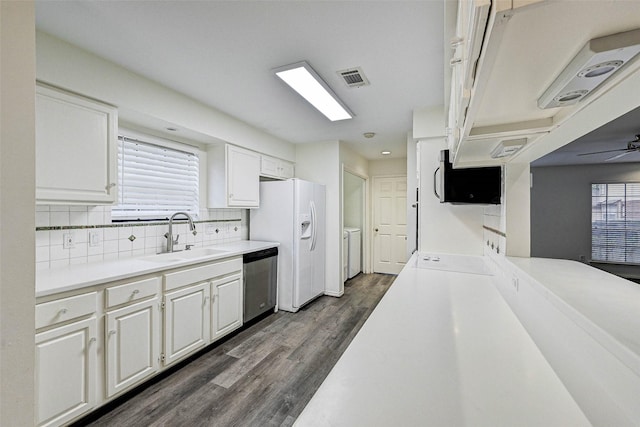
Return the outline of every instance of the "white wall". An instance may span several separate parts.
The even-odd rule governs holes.
[[[503,181],[502,204],[504,231],[506,235],[506,246],[504,251],[507,256],[530,257],[530,168],[528,163],[520,163],[510,162],[503,169]]]
[[[623,163],[621,164],[586,165],[532,168],[533,186],[531,193],[531,255],[535,257],[560,258],[580,261],[582,256],[588,261],[591,257],[591,184],[601,182],[605,183],[618,182],[640,182],[640,163]],[[611,270],[618,273],[640,277],[640,267],[627,267]]]
[[[341,279],[342,259],[342,237],[341,212],[342,197],[339,141],[329,141],[309,144],[297,144],[296,149],[296,177],[326,185],[326,294],[334,296],[341,296],[345,290]]]
[[[483,255],[483,207],[475,205],[454,205],[447,203],[440,203],[433,192],[434,182],[434,170],[439,167],[440,151],[447,148],[444,138],[434,138],[419,141],[420,163],[420,179],[419,250],[423,252],[453,253],[458,254]]]
[[[295,148],[292,144],[258,130],[224,113],[143,77],[91,53],[44,33],[38,32],[36,36],[37,60],[37,79],[117,106],[123,115],[129,114],[135,124],[136,117],[146,120],[165,122],[207,137],[228,142],[290,161],[295,160]]]
[[[395,175],[407,175],[407,158],[391,158],[392,159],[369,160],[369,175],[372,176]]]
[[[484,251],[483,240],[484,207],[476,205],[454,205],[447,203],[440,203],[438,198],[434,194],[434,171],[439,167],[440,151],[446,149],[444,108],[441,106],[417,109],[414,111],[413,126],[413,138],[419,139],[417,148],[418,156],[418,169],[420,193],[419,226],[419,235],[418,250],[424,252],[450,253],[476,255],[482,255]]]
[[[0,426],[29,426],[34,424],[35,416],[34,368],[35,292],[34,258],[35,224],[34,216],[35,208],[35,71],[34,6],[33,2],[0,1],[0,10],[0,228],[1,232],[0,251]]]

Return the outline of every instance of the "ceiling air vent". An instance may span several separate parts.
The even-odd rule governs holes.
[[[369,85],[369,81],[368,80],[361,69],[362,68],[357,67],[343,70],[337,72],[343,79],[348,87],[359,87]]]

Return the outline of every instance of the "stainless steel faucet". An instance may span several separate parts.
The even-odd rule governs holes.
[[[174,245],[178,245],[179,234],[177,234],[174,241],[173,235],[172,228],[174,218],[179,215],[183,215],[187,218],[190,230],[196,236],[196,228],[192,218],[188,213],[184,212],[176,212],[170,217],[169,222],[169,228],[168,232],[164,235],[167,239],[167,252],[174,252]]]

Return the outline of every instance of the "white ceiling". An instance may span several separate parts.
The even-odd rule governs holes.
[[[36,21],[38,29],[67,41],[235,117],[268,133],[294,143],[340,140],[368,159],[381,159],[380,150],[391,149],[394,157],[405,157],[407,132],[412,130],[413,108],[443,105],[443,0],[411,1],[70,1],[36,1]],[[302,60],[307,61],[356,115],[355,119],[331,123],[277,79],[269,70]],[[372,85],[360,88],[348,88],[335,72],[355,66],[361,67]],[[376,132],[373,139],[363,138],[363,132]]]

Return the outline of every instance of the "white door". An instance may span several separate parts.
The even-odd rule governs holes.
[[[406,176],[396,176],[392,177],[373,177],[374,193],[373,200],[374,204],[373,215],[373,236],[374,242],[373,255],[374,259],[373,266],[374,272],[393,274],[398,274],[402,269],[407,261],[406,246],[407,233],[406,220],[406,208],[407,186]]]
[[[158,359],[160,351],[160,330],[158,297],[106,313],[105,320],[107,393],[109,397],[137,383],[158,370]]]
[[[170,293],[165,294],[164,350],[165,366],[191,353],[209,343],[209,320],[210,308],[209,304],[210,288],[209,282],[199,284]]]
[[[37,416],[36,422],[38,426],[51,425],[61,425],[91,409],[96,405],[97,345],[97,321],[94,316],[89,319],[77,322],[40,333],[35,336],[35,344],[36,358],[35,373],[37,405]]]
[[[242,277],[239,273],[231,276],[211,281],[211,337],[212,341],[217,339],[238,328],[242,325],[243,311],[243,298]]]

